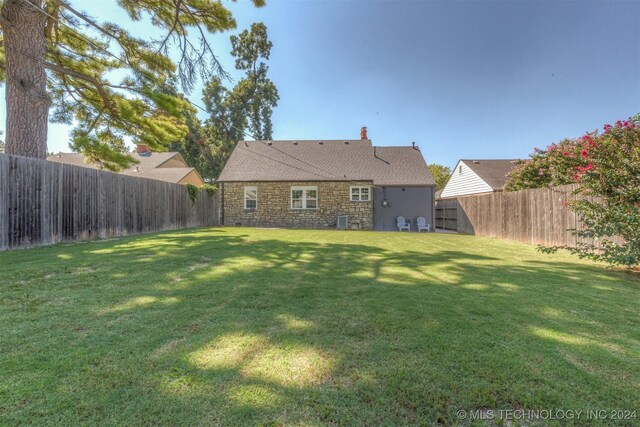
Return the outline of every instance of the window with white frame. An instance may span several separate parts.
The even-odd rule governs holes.
[[[253,186],[245,186],[244,189],[244,209],[257,209],[258,197],[258,192],[257,187]]]
[[[350,201],[371,201],[371,192],[370,187],[366,186],[350,186]]]
[[[317,186],[292,186],[291,189],[291,209],[317,209]]]

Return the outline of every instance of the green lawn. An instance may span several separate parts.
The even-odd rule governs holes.
[[[73,424],[342,425],[459,424],[455,411],[487,408],[584,409],[640,409],[640,277],[612,270],[562,253],[547,256],[526,245],[469,236],[433,234],[211,228],[162,233],[131,238],[0,253],[0,424]]]

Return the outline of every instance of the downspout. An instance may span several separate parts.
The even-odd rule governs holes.
[[[219,185],[221,185],[221,190],[220,194],[221,196],[220,211],[220,225],[224,225],[224,182],[223,182]]]
[[[434,233],[436,230],[436,225],[435,206],[435,200],[436,186],[432,186],[432,195],[431,199],[432,211],[432,218],[431,225]]]
[[[377,190],[375,186],[372,186],[373,192],[372,190],[373,195],[372,206],[372,230],[375,230],[375,217],[377,198]]]

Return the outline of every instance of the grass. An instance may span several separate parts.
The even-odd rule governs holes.
[[[171,232],[114,240],[0,253],[0,424],[323,425],[458,424],[457,409],[638,409],[640,405],[640,279],[632,274],[616,271],[561,253],[545,256],[532,247],[508,242],[462,235],[215,228]],[[582,419],[575,424],[598,423]]]

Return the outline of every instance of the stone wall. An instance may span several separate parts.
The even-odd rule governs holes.
[[[350,201],[350,188],[353,183],[347,182],[228,182],[224,183],[224,225],[232,225],[295,228],[336,228],[336,215],[348,215],[350,228],[356,228],[368,230],[373,229],[373,201],[363,202]],[[291,186],[318,186],[318,209],[291,209]],[[258,190],[258,208],[252,210],[244,209],[244,186],[255,186]],[[362,184],[372,186],[371,182]],[[370,196],[373,198],[373,189]]]

